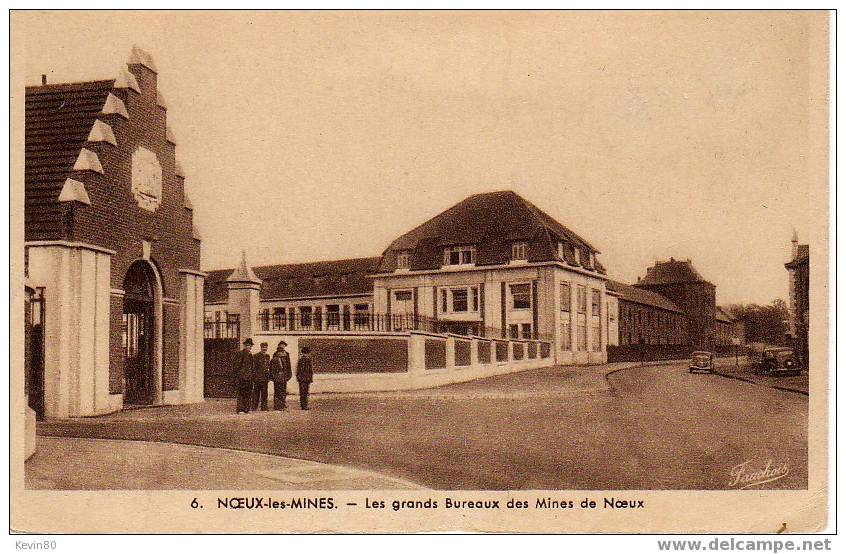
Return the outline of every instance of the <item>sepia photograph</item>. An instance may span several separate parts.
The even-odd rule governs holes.
[[[828,494],[829,358],[829,12],[804,11],[15,11],[10,12],[11,316],[12,531],[37,533],[492,532],[766,533],[819,531],[826,527]],[[300,516],[269,528],[282,510]]]

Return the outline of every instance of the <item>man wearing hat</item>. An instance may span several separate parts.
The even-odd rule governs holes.
[[[249,413],[253,388],[253,357],[251,350],[253,343],[251,337],[244,340],[242,351],[241,349],[235,357],[234,364],[234,375],[236,383],[237,401],[237,408],[236,413]]]
[[[260,409],[263,411],[268,411],[268,385],[270,378],[270,356],[267,352],[268,348],[268,342],[263,342],[260,346],[261,351],[253,356],[253,389],[252,408],[255,412]]]
[[[284,349],[288,344],[284,341],[280,341],[271,361],[271,374],[274,384],[274,410],[286,410],[287,381],[292,377],[292,370],[289,353]]]
[[[313,372],[312,361],[309,347],[302,347],[296,369],[296,376],[299,384],[300,400],[301,410],[309,410],[308,405],[308,400],[310,384],[313,380]]]

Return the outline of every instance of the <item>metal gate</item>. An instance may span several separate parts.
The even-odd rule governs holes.
[[[25,385],[28,397],[29,406],[35,411],[37,420],[43,419],[44,415],[44,317],[45,313],[44,294],[44,288],[33,288],[27,287],[25,292]]]
[[[212,398],[232,398],[236,396],[235,382],[232,369],[234,357],[239,349],[240,323],[238,317],[231,314],[227,321],[206,321],[204,325],[204,396]]]

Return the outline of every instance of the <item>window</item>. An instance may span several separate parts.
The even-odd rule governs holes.
[[[273,309],[273,323],[272,325],[273,329],[284,329],[286,321],[286,311],[284,307],[277,307]]]
[[[369,317],[369,304],[355,304],[354,307],[353,322],[356,329],[365,329],[368,327]]]
[[[327,327],[333,329],[338,329],[340,326],[340,305],[327,305]]]
[[[532,324],[530,323],[523,323],[521,327],[522,337],[522,338],[527,339],[531,339],[532,337]]]
[[[452,312],[464,312],[468,311],[468,292],[466,288],[462,288],[458,289],[451,289],[452,299]]]
[[[599,290],[592,290],[591,293],[592,312],[592,316],[600,316],[600,302],[601,294]]]
[[[310,327],[312,324],[312,307],[300,307],[300,323],[303,328]]]
[[[260,329],[264,331],[270,330],[269,329],[270,310],[266,308],[259,310]]]
[[[397,269],[408,269],[410,266],[410,258],[409,251],[403,250],[398,252],[397,257]]]
[[[608,315],[609,313],[608,318],[610,322],[614,322],[615,320],[615,314],[612,308],[612,306],[610,302],[608,302],[607,305]]]
[[[479,290],[476,286],[471,288],[472,300],[472,311],[476,312],[479,311]]]
[[[591,335],[592,348],[595,353],[601,351],[601,334],[599,325],[592,326],[592,337]]]
[[[467,265],[475,263],[475,256],[476,252],[474,247],[470,246],[456,246],[447,248],[444,251],[444,265]]]
[[[512,244],[512,251],[511,260],[527,260],[527,242],[516,242]]]
[[[516,324],[513,324],[509,325],[509,337],[513,339],[515,339],[519,338],[519,326]]]
[[[530,288],[530,284],[516,284],[510,286],[510,290],[512,298],[512,303],[513,309],[527,309],[531,308]]]
[[[571,290],[569,282],[563,282],[560,286],[561,295],[560,302],[560,310],[563,312],[571,312]]]
[[[403,290],[405,291],[396,291],[395,294],[395,299],[398,301],[408,301],[412,300],[412,292],[408,290]]]
[[[314,276],[313,277],[313,281],[315,286],[319,286],[323,284],[326,280],[326,276],[324,275],[316,275]]]
[[[586,326],[581,322],[577,327],[577,351],[587,351],[587,341]]]
[[[578,313],[582,314],[586,313],[587,295],[586,287],[579,284],[577,291]]]
[[[448,312],[448,307],[447,290],[445,289],[441,289],[441,311],[444,313]]]
[[[569,258],[575,259],[576,254],[575,249],[573,245],[567,242],[562,241],[558,243],[558,257],[565,261]]]
[[[565,321],[561,323],[561,349],[567,351],[571,350],[572,346],[571,335],[571,327],[569,321]]]
[[[576,265],[581,265],[581,249],[577,248],[574,248],[575,259]]]

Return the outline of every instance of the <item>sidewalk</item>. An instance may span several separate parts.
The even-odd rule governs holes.
[[[25,464],[25,485],[27,489],[90,490],[327,490],[420,489],[419,485],[361,469],[244,451],[169,443],[119,440],[67,438],[38,436],[38,451]]]
[[[751,367],[742,360],[739,366],[735,365],[732,358],[732,363],[727,365],[718,365],[718,374],[724,376],[755,384],[772,387],[781,390],[807,395],[809,394],[809,376],[805,370],[798,376],[785,376],[777,377],[757,374],[752,371]]]

